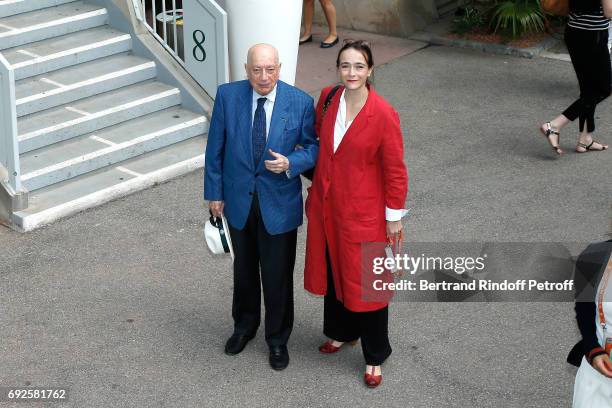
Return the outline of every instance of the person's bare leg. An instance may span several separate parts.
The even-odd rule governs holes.
[[[381,367],[380,365],[378,366],[366,365],[366,372],[375,375],[381,375],[382,373]]]
[[[314,0],[303,0],[303,33],[300,38],[300,42],[306,40],[311,35],[312,27],[314,12]]]
[[[326,43],[331,43],[338,38],[336,22],[336,10],[332,0],[320,0],[321,5],[327,21],[329,29],[329,33],[327,37],[322,41]]]
[[[559,131],[571,121],[568,118],[563,115],[560,115],[554,119],[550,121],[552,127],[558,131]]]

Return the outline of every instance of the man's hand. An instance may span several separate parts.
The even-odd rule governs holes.
[[[606,354],[602,354],[593,358],[592,362],[592,366],[603,375],[609,378],[612,378],[612,363],[609,356]]]
[[[224,201],[209,201],[209,207],[211,212],[214,217],[218,217],[220,218],[223,214],[224,205]]]
[[[289,169],[289,162],[288,158],[279,153],[277,153],[269,149],[269,153],[276,159],[274,160],[268,160],[264,161],[266,169],[274,173],[281,174]]]

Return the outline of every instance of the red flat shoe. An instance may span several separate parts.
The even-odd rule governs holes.
[[[367,372],[364,375],[364,381],[367,387],[370,388],[375,388],[381,384],[382,380],[382,374],[378,375],[374,375],[375,371],[375,367],[372,367],[372,372],[371,374]]]
[[[331,341],[327,340],[323,345],[319,346],[319,351],[322,353],[326,354],[330,354],[338,352],[345,344],[348,344],[352,346],[356,344],[357,340],[343,343],[341,346],[334,346]]]

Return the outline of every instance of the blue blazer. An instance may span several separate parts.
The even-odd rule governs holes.
[[[266,147],[261,162],[255,167],[252,149],[252,86],[245,80],[221,85],[217,91],[208,136],[205,158],[204,200],[225,201],[224,214],[231,226],[243,230],[249,213],[254,191],[258,195],[263,222],[268,233],[274,235],[290,231],[301,225],[303,221],[302,189],[300,174],[314,167],[318,153],[318,143],[314,129],[315,116],[313,99],[302,91],[281,81],[277,81],[277,90]],[[290,163],[290,178],[286,173],[276,174],[267,170],[262,161],[274,159],[269,153],[268,148],[287,157]]]

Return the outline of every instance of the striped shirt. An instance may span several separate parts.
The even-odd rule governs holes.
[[[603,6],[599,9],[599,13],[578,13],[570,12],[569,17],[568,26],[579,29],[592,31],[597,30],[605,30],[609,28],[610,24],[610,20],[605,17],[603,11]]]

